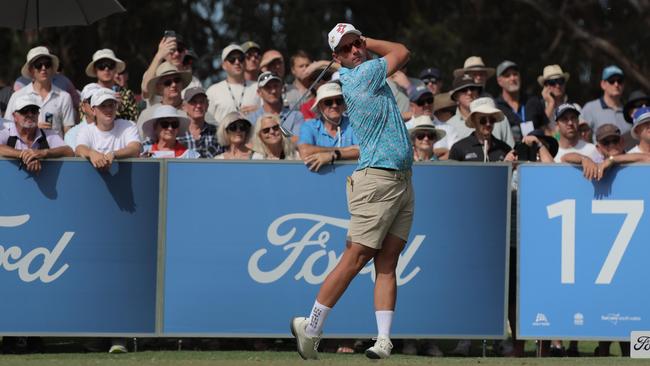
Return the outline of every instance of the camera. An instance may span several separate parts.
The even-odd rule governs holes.
[[[539,149],[538,145],[529,146],[524,143],[517,143],[515,146],[515,151],[517,155],[517,161],[525,161],[536,162]]]

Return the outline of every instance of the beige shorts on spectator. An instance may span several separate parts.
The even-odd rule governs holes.
[[[411,182],[411,171],[401,172],[371,168],[356,171],[347,179],[346,188],[348,207],[351,217],[346,240],[376,249],[381,249],[384,238],[388,232],[407,242],[413,219],[414,209],[414,194]]]

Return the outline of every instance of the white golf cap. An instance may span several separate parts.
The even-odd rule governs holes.
[[[340,23],[335,26],[331,30],[328,35],[328,41],[330,48],[334,51],[340,42],[341,38],[345,35],[351,33],[360,36],[363,34],[352,25],[347,23]]]
[[[240,45],[234,44],[232,44],[224,48],[221,54],[221,61],[223,62],[227,58],[229,54],[235,51],[238,51],[244,54],[244,52]]]
[[[102,86],[101,86],[97,83],[90,83],[86,85],[85,85],[81,92],[80,97],[81,95],[81,100],[84,101],[91,98],[94,94],[97,91],[103,88]]]
[[[100,105],[104,102],[108,100],[113,100],[117,102],[119,102],[116,96],[116,92],[110,89],[106,88],[102,88],[100,89],[95,91],[91,98],[91,107],[95,107]]]
[[[26,107],[31,106],[35,106],[40,108],[40,105],[38,100],[34,96],[30,94],[26,94],[21,96],[16,99],[15,106],[15,111],[19,111]]]

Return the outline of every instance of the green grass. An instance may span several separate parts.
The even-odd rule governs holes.
[[[214,366],[229,365],[245,366],[250,365],[284,365],[288,366],[317,364],[324,365],[446,365],[454,366],[467,365],[524,365],[528,366],[543,365],[647,365],[649,361],[643,360],[615,357],[601,358],[585,357],[575,358],[528,358],[513,359],[492,357],[488,358],[432,358],[413,356],[394,355],[389,360],[375,361],[369,360],[359,354],[351,355],[321,354],[321,360],[317,362],[308,362],[301,360],[295,352],[210,351],[146,351],[119,355],[112,355],[101,353],[69,354],[0,355],[0,365],[21,365],[34,366],[45,365],[49,366],[58,365],[64,366],[97,365],[208,365]]]

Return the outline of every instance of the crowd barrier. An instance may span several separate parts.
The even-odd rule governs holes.
[[[582,175],[581,169],[566,165],[561,166],[532,164],[519,167],[519,180],[518,319],[519,336],[524,339],[629,340],[631,331],[650,329],[650,294],[645,286],[644,273],[650,259],[650,226],[644,211],[645,202],[650,198],[650,191],[647,187],[649,167],[645,164],[611,169],[600,182],[588,182]]]
[[[162,161],[137,159],[116,163],[109,173],[99,173],[85,160],[68,159],[45,162],[38,176],[21,170],[15,160],[0,160],[0,286],[2,290],[0,335],[290,337],[288,323],[293,315],[307,315],[320,284],[343,253],[348,217],[345,195],[345,179],[356,167],[351,164],[329,166],[319,173],[311,173],[299,162]],[[416,212],[410,238],[398,264],[398,309],[393,328],[394,337],[499,339],[506,337],[506,320],[510,165],[454,164],[421,164],[414,167],[413,178],[416,200]],[[325,331],[331,337],[370,337],[376,333],[373,305],[373,268],[369,264],[352,284],[329,317]]]

